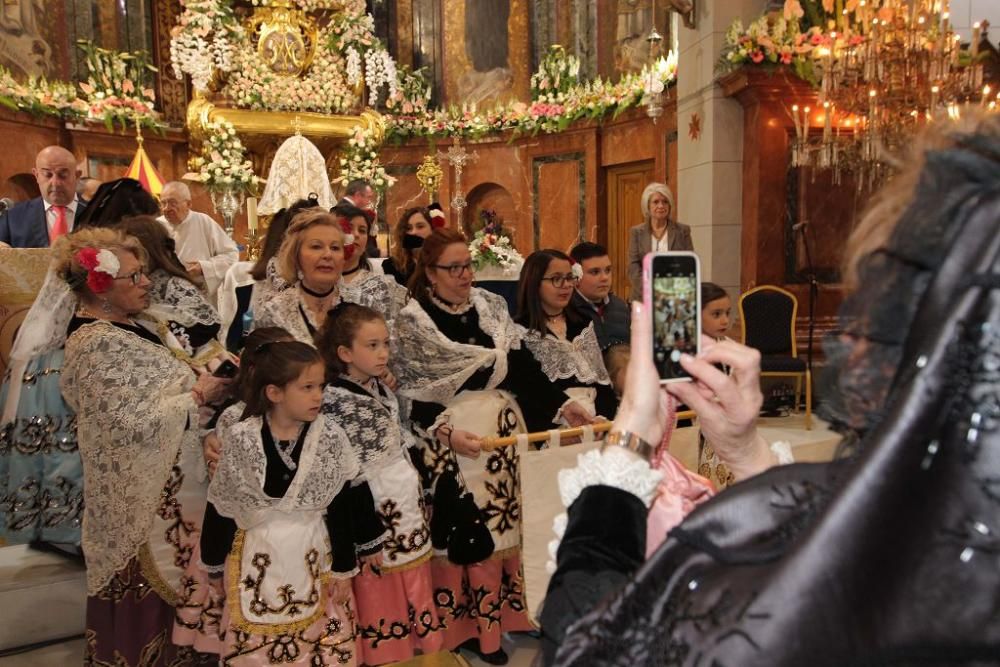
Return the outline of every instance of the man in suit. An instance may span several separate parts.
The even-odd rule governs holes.
[[[651,183],[643,191],[640,203],[644,222],[631,228],[629,234],[629,264],[630,298],[634,300],[642,300],[642,259],[648,252],[685,251],[694,251],[690,227],[672,219],[671,214],[674,208],[674,199],[669,187],[662,183]]]
[[[370,184],[365,179],[354,179],[347,184],[345,195],[338,203],[338,205],[345,203],[365,211],[374,213],[374,206],[375,194]],[[378,258],[380,254],[376,240],[378,230],[374,215],[371,215],[369,220],[370,226],[365,254],[369,257]]]
[[[623,300],[612,293],[612,263],[607,251],[603,246],[590,242],[582,242],[571,248],[570,257],[581,267],[582,272],[570,303],[570,308],[586,320],[593,322],[600,347],[603,351],[613,345],[630,343],[630,308]]]
[[[76,195],[76,186],[80,174],[74,154],[59,146],[48,146],[38,153],[33,171],[41,193],[40,197],[17,204],[0,217],[0,243],[17,248],[36,248],[49,246],[56,238],[72,231],[76,220],[82,215],[85,205]]]

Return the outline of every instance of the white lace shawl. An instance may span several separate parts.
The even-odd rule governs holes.
[[[342,301],[367,306],[381,313],[392,331],[395,321],[408,299],[407,290],[396,282],[393,277],[380,274],[368,273],[367,275],[351,283],[340,282],[340,293]]]
[[[190,392],[195,380],[192,370],[164,348],[102,320],[81,326],[66,342],[65,357],[60,383],[64,398],[76,413],[77,436],[85,474],[82,546],[87,558],[88,593],[97,594],[138,552],[147,541],[166,481],[183,447],[197,447],[197,408]]]
[[[550,334],[544,335],[534,329],[525,334],[524,343],[538,362],[546,376],[553,381],[563,380],[572,378],[584,385],[597,384],[610,385],[610,379],[604,363],[594,326],[592,322],[573,340],[564,340]]]
[[[480,368],[493,367],[493,372],[486,388],[494,388],[505,378],[507,371],[507,353],[512,349],[519,349],[525,329],[511,320],[504,298],[478,288],[473,288],[469,299],[479,315],[480,328],[492,338],[496,347],[492,349],[450,340],[438,328],[416,299],[411,299],[399,313],[393,338],[393,371],[399,383],[399,393],[408,398],[446,405],[458,392],[461,386]]]
[[[306,198],[312,193],[317,193],[322,208],[329,209],[336,204],[325,161],[319,149],[304,136],[296,134],[285,140],[275,153],[267,179],[265,189],[258,206],[258,211],[264,215],[272,215],[283,208],[287,208],[299,200]]]
[[[392,392],[387,391],[387,396],[378,398],[367,392],[360,394],[345,388],[331,385],[324,390],[322,412],[323,418],[331,419],[342,427],[346,434],[364,473],[369,475],[373,468],[398,460],[402,456],[405,445],[404,430],[401,426],[398,402]]]
[[[271,326],[283,328],[297,340],[313,346],[313,337],[303,319],[303,311],[317,331],[324,322],[315,320],[311,311],[304,302],[298,288],[284,290],[271,296],[269,300],[263,302],[254,314],[253,329]]]
[[[184,327],[190,327],[198,324],[207,325],[219,325],[221,320],[218,313],[198,287],[190,282],[157,269],[149,277],[151,284],[149,289],[150,305],[144,312],[159,320],[175,322]]]
[[[208,490],[208,498],[220,515],[232,518],[240,528],[246,530],[262,524],[274,512],[324,511],[346,483],[358,476],[360,468],[344,429],[331,420],[320,418],[311,423],[305,439],[295,475],[285,497],[278,499],[267,496],[263,490],[267,464],[261,436],[262,419],[258,416],[243,420],[224,431],[222,446],[223,455]]]

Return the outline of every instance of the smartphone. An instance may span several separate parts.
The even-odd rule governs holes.
[[[680,364],[681,353],[697,355],[700,349],[701,314],[700,291],[700,267],[698,256],[692,252],[680,251],[661,253],[649,253],[643,259],[643,284],[644,302],[653,321],[653,359],[662,383],[681,381],[690,381],[690,377]]]
[[[238,371],[238,366],[231,360],[227,360],[222,362],[213,373],[213,377],[224,378],[231,378],[235,377]]]

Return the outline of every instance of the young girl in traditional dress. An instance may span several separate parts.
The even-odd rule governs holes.
[[[717,341],[725,340],[730,327],[732,305],[730,297],[722,287],[710,282],[702,282],[701,287],[701,333]],[[699,432],[698,473],[712,481],[719,490],[723,489],[733,482],[733,474],[720,459],[715,451]]]
[[[379,516],[387,532],[380,569],[366,568],[352,581],[358,606],[359,648],[363,662],[370,665],[407,660],[418,650],[426,654],[441,650],[444,640],[441,623],[436,610],[430,567],[431,550],[429,531],[424,515],[420,480],[407,451],[413,440],[401,423],[400,406],[391,390],[380,379],[387,367],[390,347],[388,327],[382,315],[369,307],[344,303],[331,310],[316,342],[326,362],[329,383],[324,396],[324,418],[333,419],[344,429],[361,462],[362,473],[370,486]]]
[[[209,503],[202,532],[201,555],[218,594],[227,598],[221,624],[224,634],[223,662],[228,665],[333,665],[356,664],[351,578],[358,570],[354,564],[345,571],[332,569],[331,550],[344,536],[332,529],[336,513],[330,507],[338,493],[358,474],[359,465],[342,431],[332,427],[330,420],[318,420],[323,397],[324,365],[316,349],[302,342],[277,342],[258,352],[243,420],[222,432],[222,456],[208,491]]]

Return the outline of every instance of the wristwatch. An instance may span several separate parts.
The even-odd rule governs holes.
[[[633,452],[645,460],[650,461],[656,449],[648,442],[635,433],[628,431],[610,431],[606,439],[606,443],[622,447]]]

